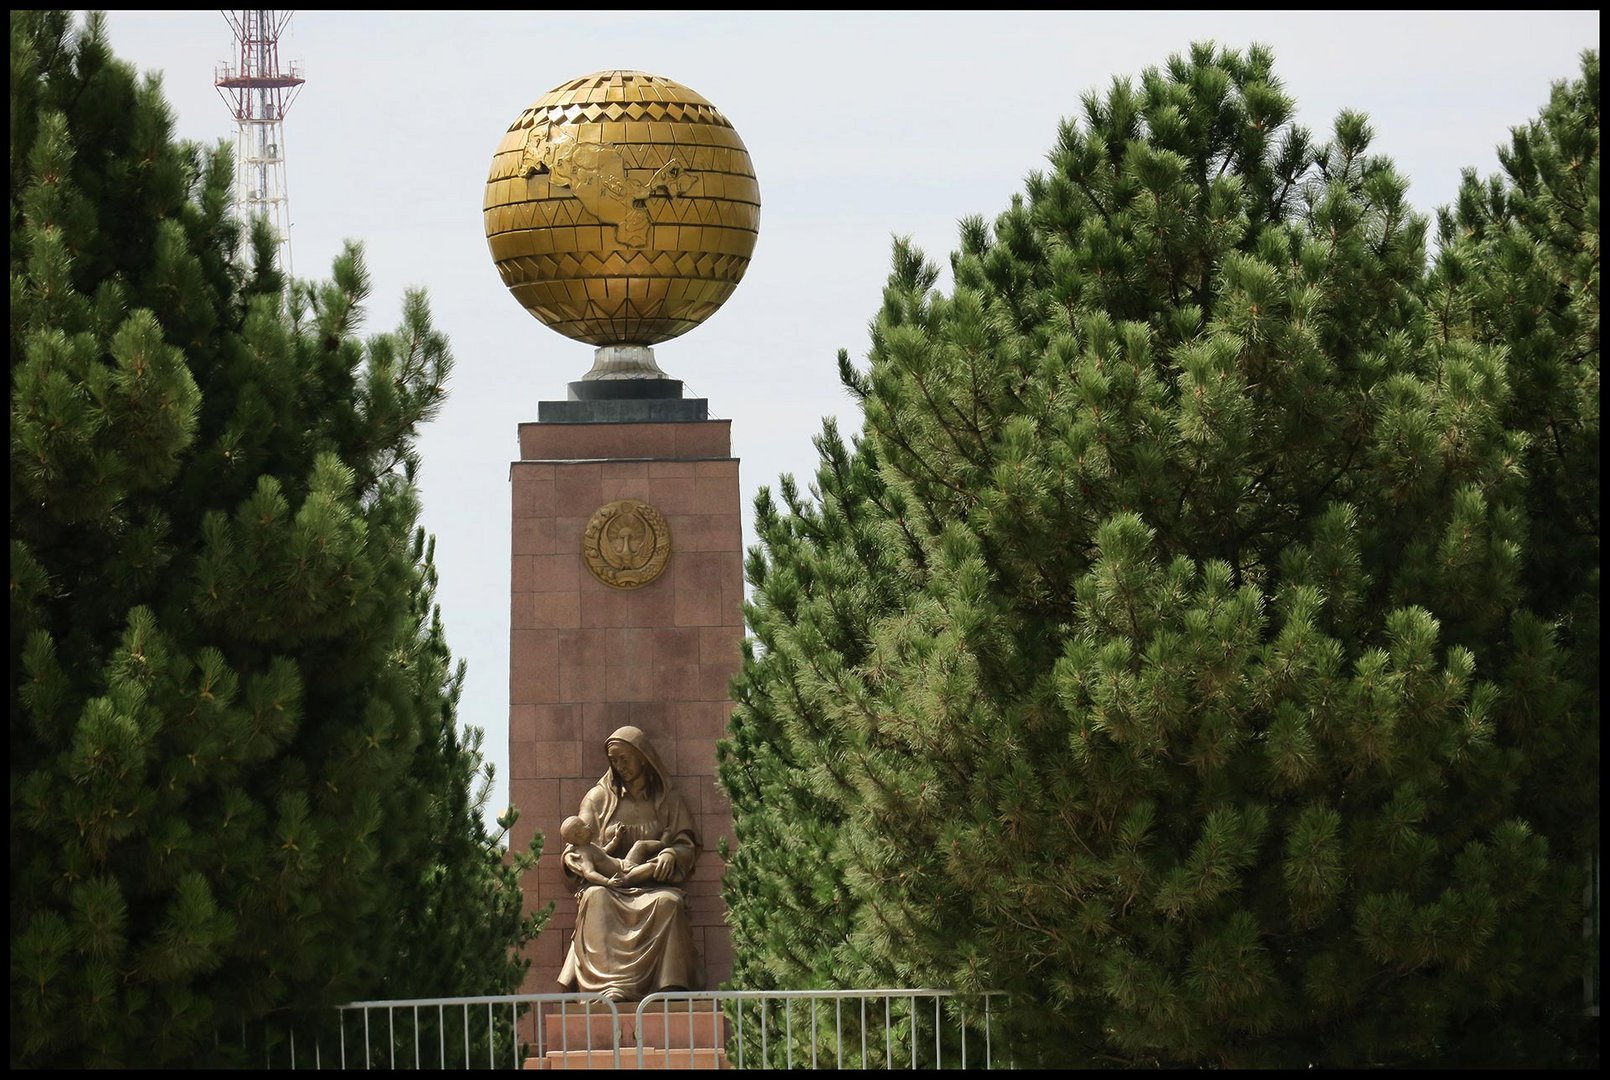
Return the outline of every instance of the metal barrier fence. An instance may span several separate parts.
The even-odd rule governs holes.
[[[1010,1068],[1002,1061],[1001,1022],[1006,1000],[1002,993],[965,994],[933,989],[884,990],[700,991],[654,993],[632,1007],[592,994],[539,994],[353,1002],[328,1014],[241,1032],[241,1045],[219,1047],[246,1067],[367,1069],[628,1068]]]
[[[725,1055],[729,1066],[742,1068],[997,1068],[998,1023],[1007,997],[1001,992],[970,994],[928,989],[737,991],[665,992],[646,996],[636,1009],[638,1067],[643,1067],[645,1016],[661,1015],[663,1029],[669,1032],[685,1010],[691,1042],[696,1003],[707,1001],[720,1010],[726,1022]]]

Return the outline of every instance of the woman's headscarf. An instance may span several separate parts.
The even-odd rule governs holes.
[[[609,745],[618,742],[628,745],[639,752],[655,774],[659,795],[663,795],[670,787],[666,771],[648,735],[636,726],[626,725],[616,729],[606,740],[606,754]],[[618,792],[621,786],[614,772],[614,766],[610,764],[600,782]]]

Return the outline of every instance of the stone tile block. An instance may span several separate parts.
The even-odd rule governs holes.
[[[622,590],[607,586],[588,573],[588,580],[581,592],[581,625],[595,627],[655,627],[669,624],[674,612],[675,597],[668,570],[660,579],[638,589]]]
[[[688,475],[665,477],[651,477],[644,494],[638,497],[658,509],[666,517],[670,527],[673,552],[684,548],[685,531],[682,519],[693,511],[695,482],[691,474],[691,463],[687,463]]]
[[[555,516],[589,516],[602,502],[601,493],[602,465],[598,463],[578,463],[558,466],[555,477]]]
[[[578,545],[575,551],[564,551],[547,555],[524,556],[529,565],[530,581],[526,591],[550,592],[555,591],[578,591],[581,585],[582,561]],[[522,557],[517,557],[513,560],[518,568]],[[522,591],[517,580],[515,592]]]
[[[510,465],[510,471],[511,483],[516,482],[532,483],[551,482],[554,475],[554,464],[545,462],[512,461]]]
[[[722,625],[732,626],[741,632],[743,627],[742,603],[746,599],[741,579],[736,575],[732,575],[727,583],[724,583],[721,589],[721,601]]]
[[[735,673],[741,665],[741,627],[729,623],[717,626],[699,628],[700,649],[698,662],[704,665],[720,666],[726,664]]]
[[[572,628],[580,626],[580,606],[579,593],[572,591],[534,592],[514,595],[511,605],[511,629]]]
[[[702,699],[705,695],[701,691],[701,673],[705,670],[696,665],[657,666],[654,675],[659,695],[666,701],[682,701]]]
[[[726,619],[721,604],[722,593],[721,589],[707,590],[691,587],[678,590],[675,597],[674,624],[679,627],[697,627],[719,625]]]
[[[554,741],[577,740],[582,739],[581,714],[580,706],[572,704],[537,705],[535,739],[539,741]]]
[[[549,554],[554,552],[554,518],[545,516],[521,517],[514,520],[511,541],[511,553],[516,556],[521,555]]]
[[[694,499],[692,510],[697,514],[728,514],[740,512],[740,501],[736,474],[730,477],[696,477]]]
[[[602,463],[600,475],[603,481],[618,481],[624,479],[648,479],[649,462],[641,460],[633,461],[607,461]]]
[[[578,561],[577,565],[581,566],[581,538],[594,507],[586,510],[585,513],[568,512],[554,515],[554,536],[553,553],[574,556]]]
[[[536,731],[538,709],[542,707],[534,704],[524,704],[511,707],[509,718],[509,737],[511,741],[532,741],[537,738]]]
[[[534,591],[536,587],[535,561],[533,556],[516,554],[511,557],[511,594],[516,596]]]
[[[530,756],[532,771],[527,775],[549,778],[568,777],[578,775],[580,769],[582,744],[578,741],[537,742],[530,744],[526,751]],[[511,746],[511,766],[515,748]]]
[[[555,701],[558,690],[558,670],[556,640],[557,631],[550,629],[513,629],[511,633],[510,658],[510,706],[521,704],[546,703]]]
[[[560,778],[560,804],[566,815],[574,813],[574,809],[580,805],[581,800],[602,775],[609,764],[603,753],[603,743],[600,739],[596,744],[589,742],[583,744],[584,759],[588,764],[583,775],[578,777]]]
[[[674,425],[675,453],[667,456],[686,458],[725,458],[730,455],[731,447],[730,420],[711,420],[705,422]]]
[[[601,654],[593,654],[579,659],[571,664],[561,661],[558,674],[559,680],[558,701],[581,704],[600,700],[605,696],[607,685],[607,659]]]
[[[642,729],[658,742],[659,738],[676,729],[671,726],[668,720],[673,714],[673,706],[668,703],[659,701],[629,703],[628,707],[629,723]]]
[[[554,503],[553,466],[539,466],[516,463],[511,470],[511,490],[512,516],[516,521],[523,518],[546,516],[552,514]],[[540,474],[533,470],[541,470]]]
[[[610,734],[621,726],[634,723],[633,711],[640,703],[609,701],[586,702],[583,706],[582,740],[586,748],[587,760],[597,767],[589,766],[586,771],[592,775],[588,785],[601,774],[606,763],[604,748],[605,742]],[[651,738],[659,733],[650,731]],[[578,800],[583,791],[577,791]]]
[[[547,831],[553,827],[554,814],[562,808],[559,787],[549,779],[527,775],[510,781],[510,800],[521,812],[515,827],[524,832],[520,847],[528,841],[534,830]],[[514,763],[511,758],[510,771],[514,771]]]

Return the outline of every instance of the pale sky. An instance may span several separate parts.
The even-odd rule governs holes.
[[[489,255],[480,212],[486,174],[502,134],[524,108],[562,81],[605,68],[639,69],[683,83],[720,109],[748,146],[761,191],[760,236],[744,281],[703,326],[654,349],[660,366],[732,425],[733,455],[739,457],[746,546],[754,544],[750,509],[756,490],[790,471],[805,485],[816,469],[812,438],[831,415],[849,436],[860,420],[836,379],[837,349],[863,362],[895,235],[906,235],[944,268],[964,215],[997,216],[1054,145],[1058,120],[1080,113],[1080,97],[1208,39],[1233,48],[1266,43],[1302,123],[1323,138],[1341,109],[1366,112],[1376,133],[1373,151],[1390,156],[1411,181],[1410,200],[1427,215],[1452,199],[1462,167],[1496,171],[1495,147],[1544,106],[1551,82],[1577,75],[1581,50],[1598,47],[1598,11],[1398,12],[779,12],[502,12],[296,12],[281,43],[281,62],[298,61],[307,80],[284,125],[294,273],[322,280],[345,239],[362,241],[373,283],[366,333],[395,328],[405,288],[423,287],[457,362],[444,409],[421,437],[423,525],[437,537],[438,596],[451,650],[469,663],[459,720],[481,727],[497,776],[487,818],[507,804],[510,556],[509,462],[517,456],[516,428],[591,366],[592,349],[543,327],[506,292]],[[231,31],[220,11],[116,12],[107,15],[113,51],[142,71],[160,71],[181,139],[233,139],[233,120],[213,85],[215,65],[234,57]]]

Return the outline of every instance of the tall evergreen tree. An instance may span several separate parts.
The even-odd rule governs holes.
[[[1584,348],[1564,360],[1545,333],[1522,350],[1473,312],[1503,316],[1504,270],[1481,271],[1505,242],[1471,240],[1462,258],[1477,288],[1428,273],[1424,228],[1361,115],[1342,113],[1324,143],[1296,124],[1267,50],[1202,46],[1084,100],[1083,122],[1064,122],[1047,169],[993,222],[964,220],[948,296],[921,254],[899,242],[864,374],[840,357],[841,377],[864,409],[865,431],[847,448],[829,427],[812,497],[757,498],[751,630],[721,767],[739,841],[727,882],[741,985],[938,985],[1011,991],[1018,1063],[1275,1065],[1570,1060],[1580,1035],[1582,862],[1597,840],[1597,678],[1574,644],[1597,633],[1597,484],[1564,462],[1541,482],[1534,458],[1546,367],[1562,365],[1597,390],[1597,207],[1592,241],[1524,214],[1486,230],[1539,249],[1528,228],[1560,235],[1535,287]],[[1534,543],[1550,496],[1539,484],[1569,484],[1592,511],[1592,541]],[[1596,76],[1543,120],[1561,146],[1598,145]],[[1597,406],[1572,437],[1597,451]],[[1589,407],[1569,392],[1553,415]]]
[[[1513,389],[1503,422],[1525,435],[1526,511],[1531,526],[1521,573],[1532,608],[1556,617],[1561,647],[1568,651],[1574,684],[1591,697],[1579,715],[1598,716],[1600,523],[1599,68],[1597,52],[1587,52],[1579,78],[1558,82],[1539,118],[1513,131],[1509,145],[1499,147],[1500,173],[1483,180],[1467,169],[1454,205],[1439,212],[1439,250],[1431,300],[1442,336],[1500,345],[1506,350]],[[1594,783],[1578,778],[1567,789],[1596,796],[1591,804],[1571,805],[1545,799],[1530,812],[1538,816],[1564,810],[1574,819],[1597,814],[1597,756],[1578,756],[1573,746],[1534,746],[1526,765],[1537,774],[1527,790],[1537,792],[1562,771],[1589,770]],[[1539,686],[1530,696],[1532,708],[1555,709],[1554,693]]]
[[[432,598],[435,578],[417,516],[415,433],[440,405],[451,358],[420,293],[409,295],[399,331],[359,340],[367,277],[356,247],[336,259],[329,283],[285,287],[266,227],[254,228],[247,262],[231,214],[229,153],[175,143],[159,83],[113,58],[98,15],[74,32],[69,12],[11,13],[11,636],[10,691],[11,1051],[12,1066],[195,1063],[248,1021],[405,987],[412,993],[502,992],[519,979],[509,956],[537,927],[520,915],[513,871],[470,797],[481,757],[455,723],[458,683]]]

